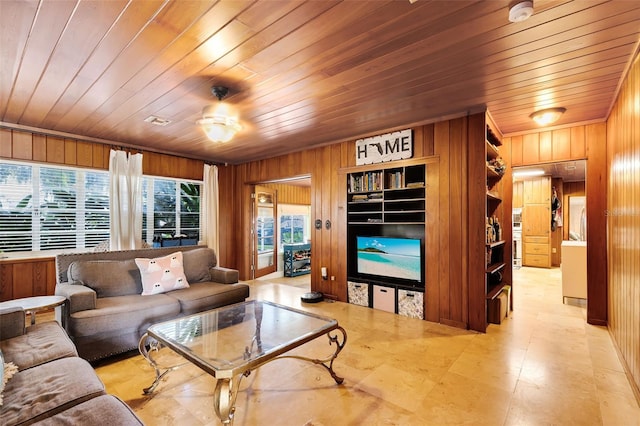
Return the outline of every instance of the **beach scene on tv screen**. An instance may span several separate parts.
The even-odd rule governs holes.
[[[413,239],[378,237],[357,237],[357,269],[359,273],[389,277],[417,281],[421,281],[421,271],[420,240]]]

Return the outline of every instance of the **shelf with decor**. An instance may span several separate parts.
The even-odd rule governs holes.
[[[388,169],[349,173],[347,177],[347,218],[348,224],[382,224],[386,223],[401,224],[424,223],[425,217],[426,190],[425,183],[425,166],[422,164],[402,167],[392,167]]]
[[[311,273],[311,244],[306,243],[304,244],[287,244],[283,245],[284,263],[284,276],[289,277],[293,277]]]
[[[505,302],[507,288],[509,293],[508,297],[511,298],[510,285],[504,279],[504,274],[509,260],[505,258],[506,242],[504,238],[505,208],[502,204],[502,196],[504,185],[502,178],[506,170],[506,166],[500,154],[502,144],[499,134],[487,116],[485,140],[486,178],[486,202],[485,206],[486,226],[486,232],[485,251],[486,255],[485,274],[485,290],[487,323],[500,323],[504,317],[505,306],[500,306],[506,303],[511,307],[511,301]]]

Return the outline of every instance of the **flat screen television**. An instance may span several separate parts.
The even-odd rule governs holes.
[[[356,236],[356,242],[357,258],[356,267],[358,275],[381,277],[386,277],[402,281],[422,282],[422,255],[421,240],[416,238],[408,238],[373,236]]]

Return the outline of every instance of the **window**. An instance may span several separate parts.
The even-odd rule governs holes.
[[[280,217],[281,231],[281,243],[285,244],[302,243],[305,241],[304,234],[304,223],[305,217],[302,215],[285,215]]]
[[[0,161],[0,251],[7,252],[77,249],[91,248],[108,239],[110,234],[109,195],[109,172],[54,166],[45,166],[4,161]],[[200,201],[201,183],[174,179],[143,177],[143,239],[150,243],[155,235],[171,236],[182,235],[200,239]]]
[[[93,247],[109,237],[108,173],[99,171],[91,171],[61,167],[48,167],[5,162],[0,162],[0,250],[8,252],[72,249]]]
[[[201,183],[173,179],[145,177],[143,181],[143,240],[151,243],[155,237],[167,238],[180,235],[201,239],[200,232],[200,197]]]
[[[304,205],[278,204],[278,209],[280,240],[280,249],[282,249],[282,244],[304,243],[310,240],[310,206]]]

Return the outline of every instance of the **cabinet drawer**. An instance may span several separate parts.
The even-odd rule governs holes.
[[[523,261],[524,266],[542,267],[549,268],[550,266],[550,258],[548,255],[530,254],[525,253]]]
[[[531,254],[548,255],[549,253],[549,245],[547,244],[531,243],[526,243],[524,247],[525,249],[525,253],[527,254]]]
[[[541,236],[526,236],[525,234],[524,238],[524,242],[526,243],[541,244],[548,244],[549,242],[549,237]]]

